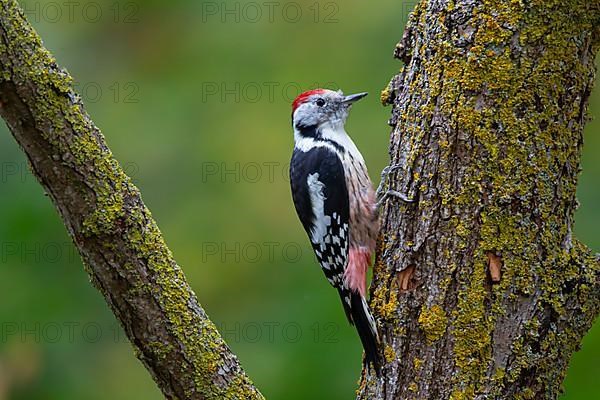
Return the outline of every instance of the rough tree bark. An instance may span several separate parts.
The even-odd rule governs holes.
[[[201,307],[166,245],[149,211],[143,203],[139,192],[112,156],[99,129],[91,121],[73,87],[73,81],[66,71],[59,68],[21,12],[15,0],[1,0],[0,8],[0,113],[29,160],[33,172],[53,201],[78,249],[93,283],[102,293],[124,329],[139,358],[150,372],[167,399],[259,399],[263,398],[244,373],[239,364]]]
[[[382,94],[383,102],[393,104],[390,154],[393,171],[389,177],[389,186],[418,200],[407,205],[390,198],[384,210],[372,293],[372,306],[381,325],[386,366],[383,379],[363,374],[359,399],[556,399],[569,361],[600,310],[600,267],[597,257],[573,237],[573,214],[577,206],[575,194],[587,105],[595,75],[594,60],[600,40],[600,9],[598,1],[532,0],[511,1],[433,0],[418,2],[394,55],[405,65]]]

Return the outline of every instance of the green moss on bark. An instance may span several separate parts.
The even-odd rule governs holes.
[[[418,326],[437,353],[451,346],[453,360],[450,396],[455,399],[472,399],[479,395],[556,398],[569,359],[599,311],[598,286],[600,267],[592,252],[572,236],[575,197],[587,103],[595,75],[593,59],[598,49],[600,13],[597,4],[583,0],[530,2],[489,0],[480,2],[419,2],[395,54],[407,64],[381,95],[384,103],[394,102],[391,159],[402,167],[396,174],[396,187],[406,191],[418,187],[419,202],[414,208],[403,206],[386,214],[393,232],[384,232],[376,279],[376,304],[384,305],[393,287],[387,274],[420,260],[421,281],[414,294],[399,295],[395,306],[399,313],[411,312],[419,303]],[[512,311],[521,309],[529,303],[532,315],[523,315],[523,322],[515,323],[515,337],[496,333],[498,323],[509,318]],[[488,275],[487,252],[493,252],[503,259],[501,282],[493,285]],[[397,320],[389,316],[390,309],[379,308],[380,313],[403,326],[414,326],[401,314]],[[497,351],[514,355],[506,365],[496,365]],[[418,335],[408,332],[405,347],[410,349]],[[495,338],[509,336],[507,343],[494,343]],[[392,233],[403,239],[399,245],[390,238]],[[422,221],[433,221],[433,227]]]
[[[425,334],[425,336],[430,344],[441,338],[444,334],[447,328],[447,317],[443,308],[436,304],[429,307],[423,307],[419,316],[418,322]]]

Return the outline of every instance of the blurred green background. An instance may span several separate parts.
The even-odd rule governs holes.
[[[353,329],[347,325],[336,294],[322,277],[291,205],[286,167],[291,153],[290,102],[300,91],[319,86],[342,88],[345,92],[368,91],[372,94],[355,107],[347,127],[366,159],[375,183],[387,160],[389,110],[379,104],[379,92],[402,65],[391,56],[414,2],[380,0],[377,5],[357,0],[328,2],[164,1],[21,1],[29,18],[61,65],[74,76],[91,116],[104,133],[113,152],[137,184],[201,302],[262,392],[270,399],[352,399],[360,370],[361,348]],[[28,170],[25,159],[2,122],[0,134],[0,399],[158,399],[162,396],[128,344],[99,293],[92,287],[53,207]],[[600,149],[600,122],[592,120],[586,128],[583,167],[578,193],[577,234],[587,245],[600,252],[600,238],[594,231],[600,220],[600,158],[594,156]],[[600,372],[600,327],[596,324],[574,357],[566,379],[563,400],[597,398]],[[589,114],[600,114],[600,93],[594,90]]]

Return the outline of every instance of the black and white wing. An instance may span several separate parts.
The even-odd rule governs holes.
[[[295,148],[290,166],[290,175],[293,199],[297,213],[308,235],[318,261],[330,283],[337,288],[343,288],[343,276],[348,257],[349,225],[349,202],[343,167],[340,159],[334,151],[326,147],[315,147],[305,152]]]
[[[305,152],[298,149],[294,150],[290,167],[291,188],[296,211],[308,235],[317,259],[329,282],[338,290],[348,321],[356,327],[365,351],[367,363],[372,362],[378,372],[380,363],[377,348],[377,332],[375,323],[364,298],[357,292],[352,291],[344,284],[344,272],[347,266],[349,250],[349,197],[342,163],[335,151],[327,147],[319,146]]]

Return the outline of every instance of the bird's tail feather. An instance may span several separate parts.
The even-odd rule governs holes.
[[[364,297],[353,291],[345,291],[340,291],[345,311],[349,321],[355,326],[363,346],[365,353],[365,361],[367,366],[372,365],[378,376],[380,372],[381,360],[377,350],[379,341],[375,320],[372,316]]]

